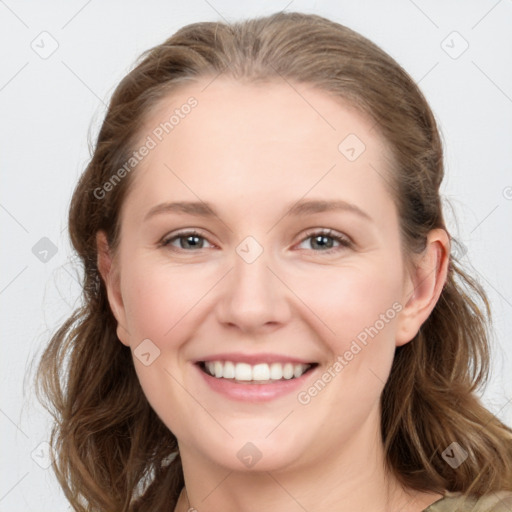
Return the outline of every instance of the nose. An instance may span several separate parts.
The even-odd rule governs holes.
[[[223,286],[216,309],[218,321],[225,326],[238,329],[242,332],[255,334],[275,329],[287,322],[290,316],[290,292],[279,273],[277,264],[271,260],[269,252],[262,247],[261,249],[241,244],[233,258],[233,268],[223,281]],[[264,250],[254,259],[253,259],[262,249]],[[244,251],[248,246],[250,251]]]

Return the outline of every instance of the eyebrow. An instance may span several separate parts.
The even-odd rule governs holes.
[[[330,201],[324,200],[300,200],[285,207],[286,215],[299,216],[330,211],[344,211],[353,213],[368,221],[373,221],[369,214],[365,212],[357,206],[344,200],[334,200]],[[172,213],[186,214],[209,218],[212,217],[220,217],[215,210],[209,203],[189,201],[181,201],[179,202],[168,202],[159,204],[151,208],[144,217],[144,222],[157,215]]]

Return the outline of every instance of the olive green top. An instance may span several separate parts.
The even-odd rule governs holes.
[[[464,497],[461,492],[444,492],[444,497],[433,503],[422,512],[512,512],[512,491],[502,491],[489,493],[479,498]]]

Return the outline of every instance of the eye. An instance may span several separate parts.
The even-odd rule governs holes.
[[[325,230],[308,231],[306,238],[304,238],[301,244],[310,240],[310,247],[316,252],[323,252],[328,254],[333,253],[352,246],[352,241],[347,237],[338,233],[334,233],[329,229]],[[339,244],[338,247],[334,246],[335,243]]]
[[[173,237],[165,238],[158,244],[162,247],[168,247],[172,250],[178,250],[188,251],[196,249],[203,249],[206,238],[196,231],[185,231],[177,233]],[[174,242],[178,242],[178,246],[175,245]]]
[[[310,248],[317,252],[322,252],[328,254],[333,253],[352,246],[352,241],[346,236],[336,233],[329,229],[310,231],[300,244],[310,240]],[[165,238],[158,244],[162,247],[169,247],[171,250],[191,252],[205,248],[205,242],[209,244],[206,238],[200,233],[194,230],[179,232],[170,237]]]

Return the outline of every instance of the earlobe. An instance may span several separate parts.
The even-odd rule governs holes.
[[[98,231],[96,235],[97,255],[97,267],[104,282],[107,293],[107,297],[113,314],[118,323],[116,332],[119,339],[124,345],[129,346],[128,330],[125,328],[126,322],[125,311],[120,290],[119,273],[117,268],[113,263],[113,258],[108,243],[105,231]]]
[[[404,307],[400,314],[396,337],[396,346],[402,346],[414,338],[422,325],[428,318],[435,306],[441,294],[447,277],[450,249],[449,236],[445,230],[438,228],[430,231],[425,249],[415,266],[407,283],[403,298]]]

